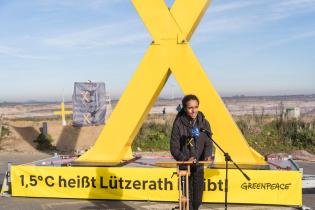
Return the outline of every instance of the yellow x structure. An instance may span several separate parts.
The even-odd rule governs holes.
[[[151,35],[153,40],[127,87],[93,147],[83,155],[76,160],[79,162],[117,162],[132,158],[131,145],[144,120],[160,93],[169,76],[172,72],[185,94],[194,94],[198,96],[200,100],[200,109],[205,115],[211,124],[214,135],[213,136],[222,147],[224,149],[231,154],[235,162],[242,164],[259,165],[267,165],[263,157],[249,146],[208,78],[189,45],[189,41],[195,29],[206,10],[209,4],[209,0],[178,0],[174,2],[173,6],[169,9],[163,0],[132,0],[133,4]],[[215,155],[215,163],[224,163],[224,157],[218,149]]]

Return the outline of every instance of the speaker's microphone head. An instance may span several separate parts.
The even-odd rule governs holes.
[[[203,128],[200,128],[200,131],[204,133],[208,134],[212,136],[213,133]]]
[[[193,127],[195,128],[192,128],[192,136],[195,137],[199,137],[200,133],[199,129],[197,127]]]

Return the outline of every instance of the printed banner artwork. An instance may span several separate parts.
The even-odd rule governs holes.
[[[12,184],[12,196],[40,197],[73,198],[97,199],[138,200],[163,201],[178,201],[178,183],[177,176],[173,174],[176,169],[166,168],[99,167],[56,167],[34,166],[12,166],[11,174]],[[252,170],[245,170],[251,179],[250,182],[246,180],[239,171],[232,169],[229,172],[229,189],[228,202],[233,203],[264,204],[289,205],[298,206],[302,206],[302,181],[301,172],[297,171]],[[225,169],[205,169],[203,202],[224,202]]]
[[[107,110],[106,109],[106,96],[105,83],[100,82],[96,83],[92,82],[74,82],[74,90],[72,98],[73,106],[73,124],[76,126],[84,126],[97,125],[104,124]]]

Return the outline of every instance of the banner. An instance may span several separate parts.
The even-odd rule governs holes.
[[[36,166],[12,166],[11,170],[12,188],[12,196],[39,197],[73,198],[96,199],[138,200],[163,201],[178,201],[178,180],[177,176],[172,174],[177,170],[170,168],[149,168],[115,167],[58,167]],[[302,206],[302,181],[301,172],[297,171],[255,170],[244,170],[252,180],[247,181],[238,170],[229,169],[229,183],[228,202],[233,203],[264,204],[287,205]],[[225,169],[205,169],[203,202],[224,202]]]
[[[76,126],[86,126],[104,124],[106,113],[106,98],[105,83],[99,82],[100,83],[88,82],[74,82],[74,90],[72,98],[73,106],[73,124]]]

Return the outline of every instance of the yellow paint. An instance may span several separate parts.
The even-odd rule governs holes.
[[[55,110],[54,115],[60,115],[62,119],[62,125],[64,125],[65,127],[66,123],[66,118],[65,116],[74,113],[71,111],[66,111],[65,109],[64,98],[61,103],[61,111],[56,111]]]
[[[196,94],[200,99],[200,110],[204,112],[212,127],[214,139],[231,155],[235,162],[240,164],[261,165],[267,165],[263,157],[249,146],[216,91],[193,52],[189,44],[192,34],[209,4],[209,0],[177,0],[169,10],[163,0],[152,0],[148,1],[140,0],[131,0],[148,30],[152,36],[154,41],[149,47],[142,61],[135,72],[126,89],[93,147],[75,161],[81,162],[119,162],[123,160],[132,158],[131,145],[140,127],[171,73],[175,76],[185,94]],[[223,154],[217,150],[215,156],[215,162],[219,164],[224,162]]]
[[[59,167],[37,166],[12,166],[11,170],[12,190],[12,196],[39,197],[74,198],[93,199],[137,200],[162,201],[178,201],[178,180],[176,175],[171,177],[176,168],[143,168],[111,167]],[[302,181],[301,172],[297,171],[248,170],[244,170],[252,180],[248,182],[239,171],[233,168],[229,172],[229,189],[228,202],[236,203],[290,205],[301,206],[302,202]],[[205,190],[203,196],[203,202],[207,202],[224,203],[224,191],[225,169],[205,169]],[[111,180],[113,185],[117,180],[117,187],[109,184]],[[86,180],[84,186],[82,186],[82,178]],[[93,187],[91,179],[95,179]],[[157,184],[161,179],[161,185]]]

